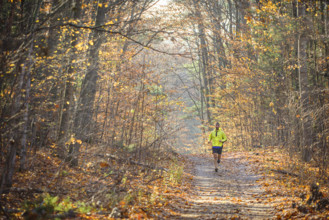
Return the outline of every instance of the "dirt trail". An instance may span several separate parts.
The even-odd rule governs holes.
[[[177,214],[174,218],[185,219],[269,219],[273,218],[273,208],[263,202],[264,189],[255,181],[261,177],[254,174],[251,170],[251,165],[241,159],[242,154],[226,153],[225,157],[222,160],[219,171],[216,173],[214,170],[213,159],[210,157],[199,157],[195,156],[190,158],[194,165],[193,174],[194,176],[192,193],[187,200],[173,205],[172,208]]]

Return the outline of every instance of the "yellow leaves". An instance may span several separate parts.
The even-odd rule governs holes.
[[[65,144],[68,145],[78,143],[78,144],[82,144],[82,141],[78,139],[74,138],[74,137],[72,134],[70,138]]]
[[[91,39],[89,42],[90,45],[94,45],[94,43]]]
[[[74,47],[78,50],[82,50],[83,48],[83,43],[81,42],[79,43]]]
[[[286,68],[289,70],[294,70],[299,68],[300,67],[296,64],[292,65],[290,65]]]
[[[276,116],[277,112],[274,108],[272,108],[272,111]],[[274,103],[272,102],[271,103],[270,101],[269,106],[272,107],[274,107]]]
[[[53,149],[55,149],[57,145],[54,143],[49,146]]]
[[[273,107],[272,111],[276,116],[277,112]]]
[[[50,80],[54,78],[54,76],[49,76],[45,79]]]
[[[247,24],[251,23],[252,21],[251,17],[249,16],[248,16],[243,17],[247,20]]]
[[[248,62],[247,63],[251,61],[250,58],[246,57],[241,57],[240,60],[244,62]]]
[[[261,10],[268,13],[272,13],[272,14],[277,12],[279,8],[277,7],[276,3],[274,3],[271,1],[262,1],[261,0],[262,4]]]
[[[101,7],[107,8],[108,6],[108,4],[107,3],[101,4],[103,3],[98,3],[98,7],[103,8]]]

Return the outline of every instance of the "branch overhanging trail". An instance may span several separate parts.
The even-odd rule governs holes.
[[[151,38],[146,44],[134,39],[130,36],[119,31],[106,30],[104,25],[96,26],[90,26],[80,25],[72,23],[65,23],[61,24],[47,27],[41,27],[37,28],[32,32],[36,32],[44,30],[48,30],[60,27],[68,26],[73,27],[73,28],[95,30],[93,31],[103,32],[111,34],[119,35],[141,46],[145,49],[149,49],[156,52],[163,54],[174,56],[178,56],[186,58],[191,59],[191,57],[189,53],[181,53],[169,52],[155,48],[149,44],[153,41],[152,40]],[[155,37],[158,33],[163,32],[162,30],[160,31],[154,31],[154,33],[151,37]]]

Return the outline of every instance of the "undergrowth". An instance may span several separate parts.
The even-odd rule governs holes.
[[[80,157],[81,165],[73,168],[62,162],[56,157],[52,156],[51,152],[44,149],[38,152],[31,158],[29,171],[16,173],[13,189],[20,189],[23,193],[14,190],[3,196],[5,210],[15,210],[14,214],[6,214],[18,219],[27,218],[62,218],[75,216],[82,219],[86,218],[97,219],[106,217],[123,218],[160,218],[166,215],[164,209],[172,198],[181,193],[180,187],[187,187],[183,184],[184,178],[184,159],[178,155],[167,152],[150,152],[151,160],[145,160],[139,165],[133,160],[134,151],[123,154],[117,151],[105,151],[88,145],[88,149]]]

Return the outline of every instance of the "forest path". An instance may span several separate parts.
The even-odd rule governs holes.
[[[217,173],[214,171],[213,158],[211,157],[192,156],[189,158],[195,166],[192,170],[193,180],[192,194],[183,202],[171,205],[176,214],[174,218],[183,219],[270,219],[274,217],[273,209],[269,204],[265,204],[264,191],[261,186],[256,181],[261,178],[251,170],[251,165],[245,160],[243,160],[243,153],[228,153],[224,152],[224,156],[220,165],[219,171]]]

